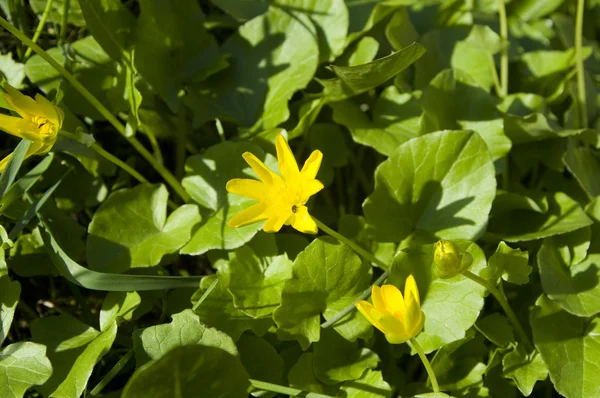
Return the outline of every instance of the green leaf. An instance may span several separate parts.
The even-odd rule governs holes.
[[[228,227],[227,224],[231,217],[256,202],[250,199],[227,193],[225,187],[228,180],[234,178],[258,178],[241,156],[245,152],[251,152],[263,160],[268,167],[276,169],[276,159],[271,155],[262,156],[263,152],[258,146],[247,142],[226,142],[211,146],[204,154],[190,157],[186,163],[186,170],[187,176],[183,179],[182,184],[193,200],[202,206],[213,211],[211,215],[204,217],[204,222],[196,229],[189,242],[182,249],[180,253],[198,255],[212,249],[236,249],[249,241],[262,226],[260,222],[236,229]]]
[[[415,338],[427,353],[438,349],[449,343],[463,338],[467,330],[474,325],[483,307],[484,301],[485,288],[462,275],[447,279],[441,279],[437,277],[435,265],[433,261],[434,250],[432,245],[426,245],[422,247],[400,252],[394,260],[391,273],[386,283],[392,284],[398,287],[403,286],[408,275],[412,274],[416,281],[420,295],[422,311],[426,314],[424,327],[423,331]],[[467,251],[474,259],[470,270],[476,274],[485,266],[486,260],[483,251],[475,244],[468,241],[453,240],[461,251]]]
[[[501,51],[502,45],[500,38],[490,27],[483,25],[474,25],[470,27],[454,27],[437,30],[431,30],[424,34],[421,40],[422,44],[429,50],[417,64],[415,79],[416,88],[424,88],[442,69],[451,68],[463,71],[470,76],[477,85],[488,92],[498,77],[494,60],[494,55]]]
[[[90,268],[100,271],[115,273],[124,272],[131,268],[151,267],[159,264],[164,256],[178,251],[191,237],[192,229],[201,219],[196,205],[184,205],[175,210],[167,217],[166,213],[167,209],[168,192],[164,185],[141,184],[134,188],[113,192],[94,214],[88,230],[87,251]]]
[[[392,390],[390,386],[383,378],[382,372],[368,369],[359,379],[344,382],[341,389],[345,393],[345,398],[390,398],[392,395]]]
[[[266,12],[268,8],[268,0],[210,0],[213,4],[237,19],[242,20],[248,20]]]
[[[379,361],[377,354],[367,348],[359,348],[358,343],[349,341],[342,337],[333,329],[328,328],[323,330],[321,334],[320,339],[313,347],[314,359],[314,368],[315,376],[322,382],[326,384],[336,384],[344,381],[360,379],[366,369],[375,369]]]
[[[200,278],[192,276],[188,277],[157,276],[147,275],[129,275],[102,273],[90,270],[78,264],[69,257],[58,244],[49,229],[49,222],[42,216],[43,228],[39,229],[44,243],[44,246],[50,257],[53,264],[62,276],[71,282],[88,289],[108,291],[133,291],[156,290],[197,286],[198,282]]]
[[[457,391],[456,395],[462,395],[459,391],[473,387],[481,383],[486,367],[483,361],[483,357],[488,353],[482,337],[471,331],[462,339],[446,345],[439,350],[432,361],[432,366],[440,385],[441,389],[448,391]]]
[[[242,364],[252,379],[278,384],[283,384],[284,366],[283,360],[279,355],[277,351],[273,346],[263,339],[257,337],[250,333],[244,333],[237,342],[237,346]]]
[[[388,86],[382,93],[375,103],[372,112],[372,119],[363,111],[358,103],[352,100],[345,100],[328,104],[333,110],[333,118],[336,123],[343,124],[350,130],[353,140],[357,143],[371,147],[384,155],[388,156],[401,144],[419,135],[421,116],[421,107],[417,99],[409,93],[402,93],[394,86]]]
[[[113,322],[119,323],[123,320],[130,321],[134,312],[141,302],[141,296],[136,292],[109,292],[103,301],[100,316],[100,328],[102,332],[112,325]]]
[[[600,253],[591,253],[582,261],[576,264],[566,264],[560,253],[558,245],[553,237],[544,240],[537,257],[542,286],[545,293],[565,310],[575,315],[587,317],[592,316],[600,312],[600,269],[597,264],[600,260]],[[596,235],[593,239],[599,239]]]
[[[386,37],[394,49],[394,50],[398,50],[410,44],[419,40],[419,35],[410,20],[409,14],[406,8],[400,8],[393,15],[386,27],[385,33]],[[379,43],[377,41],[373,40],[375,43]],[[364,37],[361,41],[365,39]]]
[[[308,392],[311,392],[319,394],[325,394],[333,396],[338,394],[336,394],[339,389],[337,386],[331,386],[321,383],[315,376],[313,367],[314,363],[314,353],[308,352],[301,355],[297,361],[290,370],[288,374],[288,379],[290,386],[296,387]]]
[[[426,50],[419,43],[414,43],[406,47],[385,57],[373,61],[365,64],[354,66],[339,66],[331,65],[330,67],[337,78],[325,80],[318,80],[320,84],[324,87],[324,94],[329,102],[339,101],[363,93],[384,83],[398,74],[407,68],[424,54]]]
[[[367,36],[362,38],[355,46],[355,47],[349,55],[348,58],[348,66],[356,66],[368,63],[374,60],[378,52],[379,48],[379,43],[376,39]]]
[[[529,283],[529,275],[533,269],[528,264],[529,255],[527,251],[522,251],[519,249],[514,249],[502,242],[500,242],[494,254],[489,258],[488,267],[481,272],[481,276],[488,280],[495,286],[498,282],[500,277],[507,282],[521,285]]]
[[[501,347],[506,347],[515,340],[512,327],[509,323],[507,317],[498,313],[493,313],[486,316],[478,321],[475,326],[479,332],[483,334],[488,340]]]
[[[278,325],[277,336],[283,340],[297,340],[305,350],[311,343],[320,340],[320,316],[322,312],[327,320],[331,318],[350,304],[369,286],[371,278],[371,266],[365,263],[348,247],[331,238],[316,238],[294,261],[292,278],[286,281],[283,289],[281,306],[275,310],[274,319]],[[361,316],[353,311],[334,327],[341,335],[351,341],[368,334],[370,329],[369,323]]]
[[[533,0],[524,0],[516,2],[510,4],[509,11],[511,15],[524,21],[529,21],[539,19],[551,13],[563,4],[565,0],[545,0],[541,1]]]
[[[70,71],[78,81],[97,99],[113,113],[118,113],[127,109],[127,104],[123,95],[125,87],[124,71],[119,69],[117,65],[92,36],[88,36],[71,44],[72,50],[68,57],[74,61]],[[63,79],[62,75],[38,55],[34,55],[26,61],[25,70],[27,77],[47,94],[57,92]],[[72,113],[84,115],[96,120],[104,119],[98,111],[71,85],[64,85],[60,90],[64,95],[64,103]],[[47,50],[49,55],[62,65],[66,63],[62,48],[55,47]]]
[[[231,54],[230,65],[227,69],[215,75],[208,81],[194,85],[185,102],[195,111],[195,123],[199,125],[216,117],[220,119],[234,122],[243,127],[255,130],[274,128],[289,118],[288,101],[296,91],[304,88],[314,76],[318,62],[318,46],[315,38],[317,34],[315,26],[307,16],[298,12],[270,6],[266,14],[260,15],[240,27],[237,33],[230,37],[221,48],[222,52]]]
[[[27,152],[32,142],[23,138],[13,152],[0,176],[0,199],[4,200],[4,196],[12,186],[14,180],[21,166]]]
[[[459,69],[445,69],[438,74],[423,91],[421,103],[424,112],[421,131],[425,133],[446,129],[467,129],[474,130],[483,138],[489,149],[494,160],[501,158],[508,153],[511,147],[511,142],[503,132],[503,121],[500,114],[496,108],[495,99],[478,85],[476,81],[465,72]],[[461,98],[461,101],[456,101],[456,98]]]
[[[399,8],[405,5],[411,4],[414,0],[409,0],[377,2],[367,2],[346,0],[349,13],[349,33],[345,44],[349,44],[361,37],[375,26],[386,18]]]
[[[403,144],[394,151],[389,158],[378,166],[375,173],[375,190],[362,205],[369,226],[369,230],[376,241],[399,242],[414,232],[425,235],[429,239],[474,239],[481,235],[486,224],[495,192],[494,168],[490,154],[484,141],[475,133],[466,131],[443,131],[416,138]]]
[[[140,5],[140,15],[138,19],[135,37],[135,64],[138,71],[145,79],[161,96],[173,111],[179,108],[179,93],[184,84],[203,79],[226,66],[222,58],[216,42],[212,35],[205,30],[202,23],[205,17],[198,4],[192,0],[183,0],[165,3],[159,0],[141,0]]]
[[[117,333],[117,326],[115,321],[104,332],[99,332],[67,314],[35,319],[31,325],[31,332],[34,340],[48,347],[48,354],[53,370],[51,378],[42,386],[37,388],[44,396],[63,398],[79,397],[85,389],[94,367],[110,349]]]
[[[17,281],[11,281],[7,275],[0,275],[0,347],[7,336],[12,323],[16,307],[18,303],[21,291],[21,284]]]
[[[600,195],[600,183],[597,177],[600,173],[600,160],[594,154],[590,148],[586,146],[571,146],[566,152],[563,160],[568,169],[577,180],[581,186],[592,199]]]
[[[307,15],[314,24],[317,30],[317,40],[319,47],[319,61],[324,62],[331,61],[341,54],[345,46],[346,37],[348,30],[349,19],[347,7],[344,0],[276,0],[275,4],[284,10],[292,12],[300,12]]]
[[[140,367],[149,361],[158,359],[162,357],[168,352],[178,347],[189,346],[197,344],[219,348],[235,356],[239,355],[238,354],[235,344],[231,338],[224,333],[212,328],[207,327],[201,322],[199,317],[188,309],[180,313],[173,315],[171,323],[149,327],[144,329],[138,329],[134,332],[133,339],[136,356],[137,367]]]
[[[544,195],[544,199],[548,204],[548,211],[542,214],[536,211],[531,211],[520,209],[496,212],[492,211],[488,228],[488,236],[510,242],[529,241],[567,233],[589,225],[592,221],[578,203],[562,192]],[[519,219],[518,223],[511,221]]]
[[[589,320],[577,317],[566,312],[557,304],[543,295],[536,301],[536,306],[530,317],[535,345],[548,369],[551,380],[558,393],[568,398],[585,398],[600,395],[600,382],[599,378],[600,362],[600,325],[598,317]]]
[[[504,376],[513,379],[523,395],[528,396],[530,395],[537,381],[542,381],[546,379],[548,375],[548,370],[541,356],[536,351],[529,357],[521,345],[517,345],[514,349],[504,356],[502,361]]]
[[[3,76],[10,85],[17,89],[24,89],[23,81],[25,78],[25,67],[22,63],[14,61],[12,53],[8,52],[10,53],[4,54],[0,54],[0,76]],[[0,99],[0,106],[4,107],[4,104],[8,105],[2,95]]]
[[[257,335],[262,335],[272,326],[273,322],[271,318],[254,319],[244,313],[235,307],[233,303],[233,298],[227,289],[225,283],[219,280],[214,288],[205,300],[198,306],[194,308],[194,312],[200,317],[200,321],[208,326],[213,327],[226,333],[234,339],[232,340],[238,340],[245,330],[251,330]],[[203,278],[200,284],[200,288],[191,299],[194,304],[207,290],[213,283],[217,279],[217,275],[211,275]]]
[[[503,99],[498,108],[502,113],[504,124],[505,133],[514,144],[533,143],[543,140],[554,139],[562,137],[575,136],[587,142],[591,143],[595,142],[595,132],[589,129],[566,129],[561,126],[554,115],[550,113],[546,99],[540,95],[528,93],[518,93],[509,95]]]
[[[271,315],[280,304],[285,281],[292,277],[292,263],[285,254],[272,257],[258,257],[249,246],[244,246],[229,255],[228,271],[229,275],[228,289],[233,297],[235,307],[253,318],[262,318]]]
[[[190,345],[182,347],[176,347],[160,358],[141,367],[137,370],[126,385],[122,395],[123,398],[156,398],[168,396],[175,398],[181,398],[194,396],[201,392],[203,396],[218,398],[246,398],[250,384],[247,373],[242,366],[239,359],[228,352],[216,347],[200,345]]]
[[[130,53],[130,48],[132,44],[136,23],[135,17],[117,0],[80,0],[79,5],[87,27],[96,40],[108,55],[110,55],[116,62],[125,61],[128,68],[132,61]]]
[[[0,195],[0,213],[2,213],[5,207],[9,206],[12,203],[23,196],[41,177],[51,164],[54,158],[54,154],[51,153],[46,156],[34,167],[16,181],[5,191],[4,195]]]
[[[0,353],[0,395],[5,398],[21,398],[30,387],[44,384],[50,377],[53,371],[52,366],[46,355],[46,347],[40,344],[29,342],[19,342],[5,347]]]
[[[594,226],[594,237],[596,238],[597,231],[594,225],[591,227],[584,227],[572,232],[553,237],[552,240],[553,244],[557,247],[563,262],[569,267],[580,263],[587,257],[588,249],[590,248],[592,235],[592,228]],[[599,241],[595,238],[595,242]]]

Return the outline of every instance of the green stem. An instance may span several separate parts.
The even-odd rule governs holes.
[[[434,372],[429,361],[428,360],[422,348],[414,337],[410,339],[410,342],[422,361],[425,368],[429,377],[429,381],[431,382],[433,390],[436,393],[440,392],[439,386]]]
[[[585,73],[582,52],[583,20],[584,6],[585,0],[577,0],[577,8],[575,30],[575,41],[576,63],[577,85],[577,107],[579,108],[578,117],[579,128],[585,128],[588,126],[587,115],[587,102],[585,88]]]
[[[90,393],[92,396],[100,394],[103,388],[114,379],[127,363],[133,356],[134,352],[133,350],[129,350],[114,366],[104,377],[92,390]]]
[[[385,272],[374,282],[372,286],[367,289],[350,305],[345,308],[328,321],[321,324],[322,329],[332,326],[351,312],[355,310],[355,304],[360,301],[366,299],[370,296],[373,285],[380,285],[386,280],[389,275],[390,269],[391,267],[377,258],[371,253],[361,247],[344,236],[330,228],[314,217],[312,217],[315,221],[320,229],[324,232],[350,247],[355,252],[368,261],[376,265],[385,270]]]
[[[220,280],[216,277],[215,280],[208,288],[194,305],[192,310],[195,311],[206,299],[214,289]]]
[[[334,397],[327,395],[316,393],[307,392],[302,390],[290,387],[274,384],[267,382],[251,379],[250,380],[251,386],[257,389],[264,390],[295,397],[314,398],[334,398]]]
[[[139,183],[147,183],[148,180],[128,164],[118,158],[102,148],[99,144],[95,142],[88,146],[99,155],[123,170],[136,179]],[[63,130],[58,133],[65,137],[73,140],[79,142],[77,135]],[[172,200],[168,200],[168,204],[171,209],[176,209],[178,206]]]
[[[125,126],[96,98],[72,75],[61,65],[45,51],[32,41],[19,30],[2,17],[0,17],[0,26],[7,30],[22,42],[29,47],[48,63],[56,70],[104,117],[112,124],[115,128],[138,152],[147,162],[151,164],[160,175],[185,202],[189,202],[191,198],[179,182],[164,165],[160,164],[146,148],[134,137],[127,137]]]
[[[467,270],[463,271],[463,275],[484,287],[496,298],[515,329],[529,352],[534,351],[535,349],[524,330],[520,322],[513,311],[504,294],[486,280],[473,273]]]
[[[502,44],[500,64],[500,80],[501,88],[500,97],[503,98],[507,95],[508,91],[508,68],[509,64],[508,51],[508,35],[507,18],[505,4],[505,0],[498,0],[499,17],[500,31],[500,36]]]
[[[64,44],[66,40],[67,35],[69,7],[70,7],[70,0],[64,0],[62,13],[61,20],[61,27],[59,39],[59,44]]]
[[[332,229],[327,226],[313,216],[311,216],[316,223],[319,229],[343,243],[350,247],[356,253],[361,256],[368,261],[375,264],[383,269],[389,269],[389,265],[386,264],[382,261],[377,258],[371,253],[367,251],[349,239]]]
[[[139,183],[145,183],[149,181],[138,172],[126,163],[102,148],[99,144],[94,142],[88,147],[107,160],[123,170],[129,174],[136,179]],[[73,140],[79,142],[77,135],[66,131],[62,129],[59,133],[60,135]]]
[[[39,38],[44,27],[53,3],[53,0],[47,0],[47,2],[35,32],[32,38],[32,42],[36,43]],[[24,60],[27,60],[31,54],[33,48],[28,47],[26,51],[24,56]]]

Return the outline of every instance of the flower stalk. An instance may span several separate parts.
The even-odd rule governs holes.
[[[428,379],[432,386],[433,391],[436,393],[440,392],[439,386],[435,374],[431,365],[425,354],[423,349],[415,338],[411,338],[410,343],[415,350],[419,356],[425,368],[428,375]]]
[[[29,47],[47,62],[65,78],[108,122],[112,124],[115,128],[138,152],[161,176],[165,181],[181,198],[184,202],[188,202],[192,199],[180,183],[166,167],[158,162],[148,150],[134,137],[128,137],[124,125],[95,97],[70,73],[45,51],[0,15],[0,26],[7,30],[24,44]]]
[[[519,336],[529,352],[536,350],[529,339],[516,315],[512,309],[505,296],[502,292],[491,284],[486,280],[468,270],[466,270],[461,273],[466,277],[486,288],[498,301]]]

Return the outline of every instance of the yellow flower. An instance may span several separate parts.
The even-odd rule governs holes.
[[[438,276],[444,279],[453,277],[468,269],[472,263],[472,257],[470,253],[461,251],[453,242],[446,240],[440,240],[434,244],[434,264],[436,265]]]
[[[235,228],[266,219],[263,229],[266,232],[278,232],[284,224],[290,225],[297,230],[304,233],[317,233],[318,227],[309,214],[305,204],[310,197],[318,192],[323,188],[323,184],[315,178],[318,172],[323,156],[319,150],[314,150],[300,171],[292,152],[286,140],[281,134],[276,137],[276,147],[279,169],[281,176],[275,173],[267,167],[252,153],[246,152],[242,155],[245,160],[257,174],[261,181],[250,179],[233,179],[228,181],[226,187],[228,192],[257,200],[259,203],[253,205],[232,217],[228,225]]]
[[[45,98],[37,93],[35,99],[24,95],[11,86],[5,83],[4,88],[5,92],[4,97],[9,104],[21,117],[10,116],[4,114],[0,114],[0,129],[12,135],[32,141],[32,142],[24,158],[26,158],[34,154],[42,155],[48,152],[52,147],[56,141],[57,135],[61,128],[64,116],[63,111],[59,108],[53,105]],[[9,155],[0,161],[0,172],[4,169],[11,155]]]
[[[359,311],[377,328],[384,333],[389,343],[396,344],[404,343],[419,334],[423,327],[425,316],[420,307],[419,292],[414,278],[411,274],[406,280],[404,296],[394,285],[384,285],[381,287],[374,285],[372,288],[372,298],[373,304],[363,300],[355,304]]]

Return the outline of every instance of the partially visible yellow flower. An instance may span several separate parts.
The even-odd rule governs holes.
[[[256,222],[266,220],[263,228],[264,232],[278,232],[283,225],[290,225],[297,230],[304,233],[317,233],[318,228],[315,222],[309,214],[305,204],[311,196],[323,189],[323,184],[316,178],[323,156],[319,150],[314,150],[300,171],[289,145],[282,134],[276,137],[276,148],[280,175],[275,173],[250,152],[245,152],[242,156],[262,181],[251,179],[233,179],[228,181],[226,187],[228,192],[257,200],[259,203],[251,206],[232,217],[228,225],[235,228]]]
[[[61,128],[64,116],[63,111],[54,105],[41,95],[37,94],[35,99],[24,95],[5,82],[4,88],[5,92],[4,97],[9,104],[21,117],[10,116],[4,114],[0,114],[0,130],[4,131],[12,135],[32,141],[25,158],[35,154],[42,155],[48,152],[52,147],[56,141],[57,135]],[[0,161],[0,172],[4,169],[11,155],[9,155]]]
[[[438,276],[444,279],[453,277],[468,269],[472,263],[472,255],[466,251],[462,252],[452,241],[446,240],[440,240],[434,244],[434,264],[436,265]]]
[[[373,304],[363,300],[357,303],[356,306],[361,313],[377,328],[384,333],[389,343],[394,344],[404,343],[419,334],[422,329],[424,324],[425,316],[421,309],[418,289],[414,278],[411,274],[406,281],[404,295],[393,285],[384,285],[380,287],[374,285],[372,288],[372,298]]]

